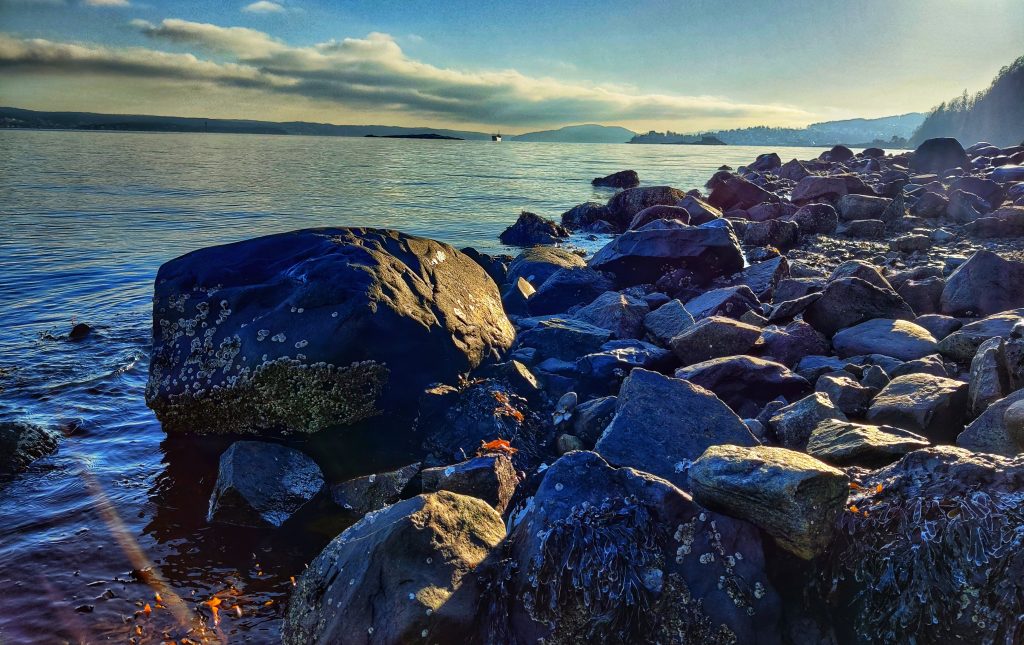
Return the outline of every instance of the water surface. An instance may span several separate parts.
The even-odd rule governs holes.
[[[644,185],[669,184],[685,190],[701,186],[719,166],[747,164],[766,149],[753,147],[548,144],[204,134],[0,131],[0,406],[0,419],[22,419],[61,429],[66,436],[56,455],[36,462],[28,472],[0,484],[0,643],[126,641],[159,642],[213,616],[204,602],[216,594],[227,598],[215,638],[240,642],[275,642],[293,577],[339,529],[337,523],[305,522],[274,532],[207,526],[204,517],[224,439],[169,440],[143,402],[151,324],[149,308],[153,278],[161,263],[196,248],[309,226],[346,225],[389,227],[491,252],[509,251],[498,244],[497,234],[524,209],[554,218],[580,201],[606,201],[614,191],[590,187],[589,179],[627,168],[637,169]],[[325,469],[332,480],[363,474],[369,465],[355,461],[342,436],[313,438],[311,445],[332,455]],[[77,320],[96,328],[88,339],[75,343],[60,339]],[[817,148],[774,149],[785,159],[817,157]]]

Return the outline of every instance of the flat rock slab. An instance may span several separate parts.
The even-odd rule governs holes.
[[[685,488],[687,481],[687,466],[709,446],[722,443],[751,446],[759,443],[739,417],[712,393],[689,382],[641,369],[634,369],[623,382],[617,399],[616,414],[596,444],[595,450],[611,463],[642,469]]]
[[[842,330],[835,334],[832,340],[836,352],[843,358],[860,355],[881,354],[905,361],[922,358],[936,352],[937,344],[935,339],[926,329],[906,320],[873,319]]]
[[[728,445],[711,446],[690,468],[691,487],[698,503],[757,525],[774,538],[779,546],[804,559],[811,559],[822,553],[830,543],[836,519],[843,510],[848,493],[849,480],[845,473],[806,454],[781,448],[759,446],[751,448]]]
[[[277,444],[257,441],[236,441],[220,457],[218,477],[210,500],[207,521],[241,526],[262,527],[279,527],[323,489],[324,479],[320,469],[312,459],[300,451]]]
[[[952,443],[963,428],[968,406],[968,384],[960,381],[926,374],[911,374],[894,378],[874,399],[866,415],[867,420],[875,423],[893,425],[923,435],[934,443]]]
[[[331,486],[331,496],[335,503],[344,509],[360,515],[383,508],[398,501],[403,491],[409,483],[420,471],[420,463],[415,463],[393,471],[373,474],[356,478]]]
[[[858,466],[869,468],[877,468],[892,463],[911,451],[927,447],[931,444],[925,437],[891,426],[880,426],[837,420],[829,420],[821,423],[812,432],[806,448],[807,453],[825,462],[839,467]]]

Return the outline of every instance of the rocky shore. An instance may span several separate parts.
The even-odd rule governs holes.
[[[285,643],[764,643],[1024,643],[1024,145],[1006,149],[933,138],[907,154],[835,147],[816,159],[787,161],[768,153],[735,170],[722,167],[701,190],[646,185],[630,170],[592,181],[609,189],[609,200],[573,206],[557,223],[526,212],[501,237],[524,250],[516,256],[493,256],[394,231],[350,228],[307,229],[197,251],[166,263],[156,277],[148,403],[175,439],[220,433],[236,439],[222,455],[207,521],[277,531],[313,517],[342,514],[349,524],[297,578],[281,636]],[[368,471],[357,479],[331,480],[330,457],[302,440],[329,431],[343,437],[384,432],[388,442],[414,447],[408,464],[375,472],[375,454],[363,454]],[[16,471],[57,445],[42,429],[10,424],[0,429],[0,469]],[[569,245],[579,235],[608,236],[605,246],[588,258]]]

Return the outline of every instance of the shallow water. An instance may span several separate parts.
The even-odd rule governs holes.
[[[125,641],[160,642],[165,634],[178,638],[212,614],[202,603],[216,593],[233,597],[222,605],[220,625],[206,639],[274,643],[293,577],[345,522],[299,521],[276,532],[207,526],[206,507],[225,440],[167,438],[143,401],[149,343],[151,283],[159,264],[196,248],[309,226],[350,225],[389,227],[487,251],[504,251],[496,237],[524,208],[552,218],[583,200],[606,201],[614,191],[590,187],[589,179],[625,168],[637,169],[645,185],[668,184],[684,189],[701,187],[719,166],[747,164],[767,149],[751,147],[549,144],[191,134],[0,131],[0,415],[0,419],[23,419],[58,428],[66,435],[56,455],[36,462],[28,472],[0,484],[0,643]],[[395,465],[405,456],[399,448],[372,464],[354,462],[343,435],[310,439],[305,448],[331,458],[324,466],[329,479],[338,480]],[[76,320],[91,324],[95,332],[80,343],[61,340]],[[817,148],[775,149],[783,159],[815,157]],[[601,241],[578,239],[577,244],[593,249]]]

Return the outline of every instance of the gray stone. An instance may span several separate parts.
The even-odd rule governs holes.
[[[337,505],[349,511],[361,515],[383,508],[398,501],[403,491],[409,483],[421,470],[418,462],[393,471],[373,474],[356,478],[330,486],[331,496]]]
[[[773,302],[777,303],[804,297],[810,294],[822,291],[826,283],[824,279],[820,278],[799,278],[793,277],[780,280],[776,286],[773,295]]]
[[[687,196],[685,192],[668,186],[649,186],[630,188],[622,191],[613,196],[608,202],[609,220],[619,230],[624,230],[637,214],[648,207],[656,205],[674,205],[680,200]]]
[[[816,391],[826,394],[834,405],[845,414],[849,416],[859,417],[865,414],[872,399],[877,392],[875,389],[863,386],[845,372],[825,373],[818,378],[815,384]]]
[[[742,285],[710,290],[686,302],[685,308],[693,317],[695,321],[712,316],[722,316],[737,319],[749,310],[759,310],[760,304],[756,296],[749,287]]]
[[[498,236],[502,244],[517,246],[529,246],[547,244],[552,244],[569,236],[569,230],[549,220],[531,212],[523,211],[514,223],[507,228]]]
[[[573,413],[572,422],[573,433],[581,439],[587,447],[592,448],[608,426],[615,414],[617,405],[617,396],[607,396],[590,400],[578,405]]]
[[[761,329],[729,318],[715,316],[711,316],[694,324],[672,339],[669,344],[671,349],[684,365],[688,365],[719,357],[741,354],[749,350],[761,335]]]
[[[507,456],[499,454],[487,454],[456,464],[441,467],[427,468],[422,471],[422,484],[423,492],[449,491],[483,500],[499,513],[504,513],[519,483],[519,479],[514,466]]]
[[[648,340],[664,347],[668,347],[671,339],[679,335],[694,324],[693,316],[687,310],[681,301],[674,299],[647,314],[644,319],[644,327]]]
[[[728,445],[717,445],[709,448],[690,468],[690,479],[695,499],[701,504],[755,524],[772,536],[780,547],[804,559],[813,559],[829,547],[837,517],[843,510],[847,498],[849,479],[843,472],[805,454],[781,448],[761,446],[750,448]]]
[[[599,351],[601,346],[612,338],[612,331],[600,328],[580,320],[559,318],[552,318],[547,320],[543,320],[535,327],[519,334],[518,342],[522,346],[537,348],[540,358],[555,358],[566,361],[575,361],[577,357]]]
[[[839,467],[856,466],[868,468],[877,468],[896,461],[904,455],[917,449],[926,448],[930,445],[925,437],[891,426],[880,426],[855,423],[847,421],[832,420],[821,422],[812,433],[806,447],[807,453],[825,462]]]
[[[939,343],[938,348],[940,353],[960,363],[965,363],[971,360],[982,343],[991,338],[997,337],[1008,338],[1016,325],[1024,320],[1024,309],[1016,309],[988,316],[963,326],[959,329],[943,338]]]
[[[564,268],[583,267],[587,264],[579,255],[558,247],[546,246],[536,246],[524,250],[510,263],[507,278],[507,283],[513,283],[520,277],[526,280],[538,290],[547,279],[560,269]]]
[[[860,239],[879,239],[885,236],[885,222],[877,219],[865,219],[863,220],[856,220],[848,222],[842,230],[841,233],[851,238]]]
[[[779,442],[783,447],[795,450],[804,450],[813,431],[821,423],[826,420],[835,420],[846,421],[847,417],[841,410],[837,408],[825,393],[815,392],[781,409],[769,419],[769,425],[773,430]]]
[[[969,392],[969,403],[972,416],[978,416],[991,404],[1001,399],[1009,393],[1010,385],[1005,363],[1004,339],[1000,337],[994,337],[982,343],[971,362],[970,369]]]
[[[794,222],[777,219],[772,219],[761,222],[751,222],[747,227],[743,236],[743,243],[747,246],[771,246],[781,249],[786,249],[797,243],[799,236],[799,226]]]
[[[757,348],[757,352],[761,357],[781,363],[791,368],[797,364],[804,357],[810,355],[818,355],[828,353],[829,347],[827,339],[819,332],[803,321],[793,321],[785,327],[770,326],[763,329],[761,340]]]
[[[937,346],[936,341],[924,328],[906,320],[895,320],[876,318],[839,331],[833,336],[832,343],[839,356],[845,358],[852,356],[867,354],[881,354],[905,361],[917,359],[935,353]]]
[[[918,325],[925,328],[935,338],[940,341],[959,329],[963,326],[962,322],[955,318],[939,314],[928,314],[924,315],[920,315],[913,321]]]
[[[601,328],[610,330],[614,338],[625,339],[642,337],[642,333],[644,318],[649,312],[649,308],[646,302],[623,293],[611,291],[604,293],[592,302],[580,309],[574,314],[574,318]]]
[[[642,369],[634,369],[624,381],[619,393],[615,416],[596,444],[595,450],[611,463],[642,469],[685,488],[687,481],[687,466],[709,446],[722,443],[749,446],[759,444],[740,418],[712,393],[687,381],[671,378]]]
[[[1024,447],[1011,435],[1006,423],[1005,414],[1010,407],[1024,400],[1024,390],[1019,390],[995,402],[991,403],[981,415],[970,423],[956,439],[956,446],[974,451],[1009,457],[1013,457],[1024,451]]]
[[[859,278],[875,286],[887,291],[895,290],[891,282],[886,278],[876,266],[866,261],[854,259],[845,261],[838,265],[831,273],[828,278],[828,283],[845,278]]]
[[[857,194],[848,194],[839,198],[836,206],[840,219],[845,221],[862,220],[882,220],[884,214],[892,202],[890,199]]]
[[[895,378],[875,397],[866,416],[867,420],[876,423],[893,425],[923,435],[935,443],[952,443],[963,428],[967,409],[967,383],[945,378],[922,374],[912,374]]]
[[[804,320],[826,335],[830,337],[840,330],[876,318],[914,320],[914,314],[909,305],[893,291],[880,288],[859,278],[852,277],[829,281],[820,298],[811,303],[804,312]]]
[[[728,356],[696,363],[676,370],[675,375],[712,391],[736,412],[744,417],[753,416],[769,401],[781,397],[788,401],[794,401],[810,392],[812,388],[806,380],[791,371],[782,364],[749,356]]]
[[[613,281],[603,274],[586,267],[561,268],[547,278],[527,302],[530,313],[534,316],[564,313],[574,306],[590,303],[605,292],[613,289]]]
[[[1024,262],[1006,260],[988,250],[982,249],[977,251],[965,262],[956,269],[946,282],[941,299],[941,313],[957,316],[985,316],[1024,306]]]

